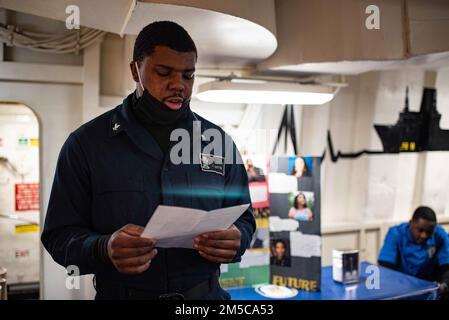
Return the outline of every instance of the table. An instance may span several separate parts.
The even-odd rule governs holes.
[[[298,295],[285,300],[365,300],[388,299],[434,300],[439,298],[439,284],[423,280],[380,266],[375,266],[379,268],[380,281],[378,289],[369,289],[365,284],[368,276],[372,276],[372,270],[366,268],[373,265],[367,262],[362,262],[360,280],[357,284],[345,285],[333,281],[332,276],[332,266],[328,266],[322,267],[322,283],[320,292],[308,292],[299,290]],[[253,287],[237,288],[227,289],[233,300],[271,300],[256,292]]]

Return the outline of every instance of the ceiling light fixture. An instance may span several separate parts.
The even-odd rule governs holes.
[[[237,82],[226,80],[220,81],[212,81],[199,85],[196,97],[200,100],[208,102],[225,103],[269,104],[273,104],[320,105],[332,101],[337,89],[331,87],[317,84],[307,84],[307,85],[295,83],[273,82],[259,83]]]

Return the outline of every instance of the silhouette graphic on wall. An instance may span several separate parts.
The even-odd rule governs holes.
[[[424,88],[421,104],[419,112],[409,111],[408,89],[407,87],[406,92],[405,106],[404,110],[400,113],[398,121],[393,125],[373,125],[380,138],[384,149],[381,151],[363,150],[353,153],[334,152],[330,131],[329,130],[327,138],[331,160],[335,162],[340,158],[356,158],[364,154],[377,154],[407,152],[434,151],[449,151],[449,130],[444,130],[440,128],[441,114],[437,111],[436,100],[436,90],[431,88]],[[324,152],[323,158],[326,156]]]

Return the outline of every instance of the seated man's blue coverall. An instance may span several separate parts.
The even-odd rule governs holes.
[[[449,265],[449,236],[441,226],[437,224],[431,237],[423,244],[418,244],[413,239],[410,230],[409,223],[404,223],[390,228],[387,234],[382,248],[378,258],[379,264],[389,267],[410,275],[428,280],[438,280],[438,270],[445,271]],[[442,279],[441,281],[446,281],[449,279]]]
[[[102,288],[111,285],[148,291],[156,295],[174,292],[183,292],[208,279],[217,275],[220,266],[201,257],[197,251],[192,249],[171,248],[167,249],[160,248],[149,269],[142,274],[130,275],[119,273],[111,263],[104,263],[95,253],[96,241],[103,235],[110,235],[127,224],[146,225],[156,208],[160,204],[209,210],[250,203],[247,174],[234,142],[224,143],[222,152],[213,149],[214,155],[233,158],[234,162],[225,164],[223,175],[215,172],[203,171],[200,164],[172,164],[169,153],[164,154],[150,133],[136,119],[131,109],[131,95],[124,100],[123,104],[85,124],[71,134],[63,145],[58,161],[41,240],[55,261],[63,266],[76,265],[82,274],[95,274],[97,295]],[[241,246],[233,262],[238,262],[248,246],[256,227],[251,207],[234,223],[241,233]],[[178,126],[187,130],[192,135],[194,120],[200,120],[202,131],[212,128],[220,131],[224,141],[225,133],[221,128],[189,111],[189,116]],[[217,282],[206,296],[200,298],[221,299],[230,298]],[[196,151],[191,140],[192,157],[201,157]],[[110,296],[110,298],[128,298],[121,296]],[[105,292],[102,297],[109,297]]]

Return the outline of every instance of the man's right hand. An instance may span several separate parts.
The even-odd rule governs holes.
[[[127,274],[137,274],[142,273],[148,269],[151,263],[151,260],[157,255],[157,249],[155,249],[156,240],[147,238],[140,237],[145,228],[137,225],[129,224],[113,233],[108,242],[107,249],[109,257],[116,268],[119,272]]]

